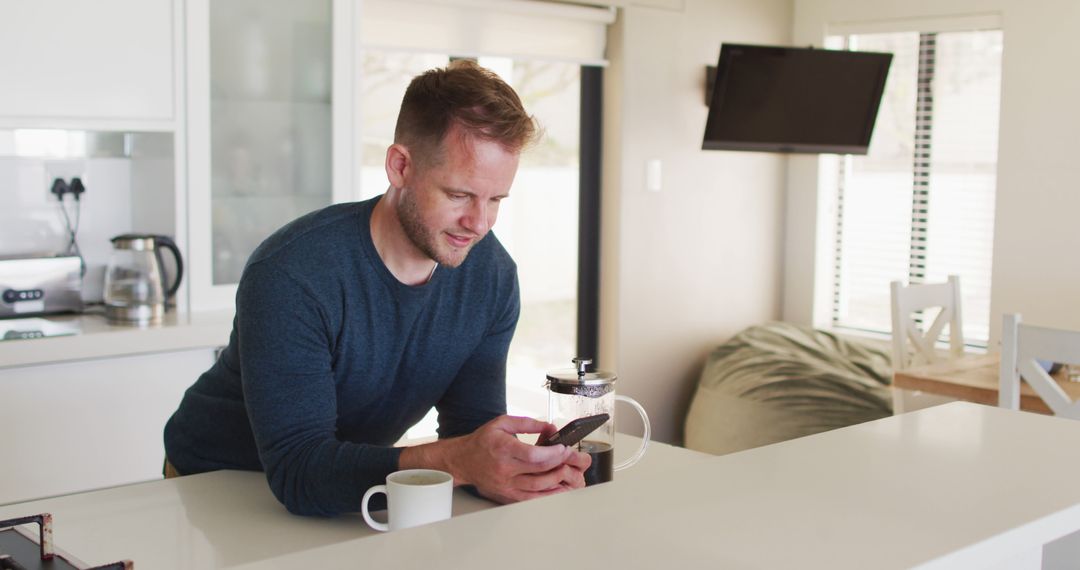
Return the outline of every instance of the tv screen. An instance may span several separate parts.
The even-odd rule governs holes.
[[[866,154],[869,144],[892,57],[889,53],[863,52],[723,43],[717,67],[702,149],[789,152]]]

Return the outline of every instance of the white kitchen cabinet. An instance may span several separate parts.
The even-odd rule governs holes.
[[[200,348],[112,358],[0,369],[0,420],[4,428],[0,443],[0,504],[161,478],[164,455],[163,430],[165,423],[179,404],[182,394],[214,361],[214,348]]]
[[[178,0],[0,0],[0,123],[12,127],[98,128],[120,130],[171,130],[175,127],[176,109],[177,60],[174,56],[175,27]]]
[[[195,311],[231,308],[242,267],[256,246],[279,227],[304,214],[336,202],[353,199],[352,182],[353,85],[355,54],[355,0],[190,0],[186,3],[188,180],[190,228],[190,304]]]

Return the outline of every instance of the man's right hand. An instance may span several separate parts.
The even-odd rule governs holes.
[[[488,422],[471,434],[404,449],[399,460],[399,469],[428,468],[444,470],[453,475],[456,485],[473,484],[482,495],[500,503],[509,503],[547,495],[584,486],[584,472],[592,462],[590,456],[562,445],[536,446],[521,442],[516,436],[523,433],[537,433],[544,437],[554,433],[556,428],[552,424],[528,418],[503,415]]]

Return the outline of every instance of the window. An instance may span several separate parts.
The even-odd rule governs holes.
[[[1001,30],[956,32],[859,34],[830,38],[826,45],[856,50],[892,52],[894,57],[868,155],[820,158],[822,169],[833,169],[837,201],[832,323],[835,327],[888,334],[891,330],[889,282],[896,280],[912,283],[944,282],[950,274],[960,275],[966,343],[985,347],[989,333],[989,313],[1002,48]]]
[[[540,143],[524,151],[509,199],[503,202],[493,231],[518,264],[522,306],[521,315],[509,355],[507,388],[510,413],[543,417],[547,407],[546,392],[542,387],[548,369],[571,366],[570,359],[577,357],[578,299],[580,116],[582,66],[576,63],[480,57],[478,63],[502,76],[518,93],[528,111],[535,115],[544,132]],[[363,83],[360,98],[362,129],[361,194],[366,199],[383,193],[388,188],[384,167],[385,149],[391,144],[400,100],[411,78],[430,68],[448,65],[449,55],[369,50],[362,52]],[[434,411],[407,433],[411,439],[435,434],[436,418]]]
[[[569,367],[571,357],[596,356],[598,309],[598,255],[599,185],[600,89],[608,25],[616,20],[613,8],[553,2],[505,2],[466,0],[367,0],[355,6],[360,28],[357,66],[360,91],[358,98],[361,154],[361,196],[369,197],[383,192],[388,184],[382,166],[386,146],[391,142],[398,108],[409,79],[428,68],[446,65],[452,56],[474,58],[512,85],[546,132],[541,142],[522,156],[510,199],[502,203],[494,232],[518,263],[522,311],[509,355],[507,394],[509,413],[541,417],[546,414],[545,372],[555,367]],[[405,435],[410,440],[435,434],[435,413],[431,413]]]

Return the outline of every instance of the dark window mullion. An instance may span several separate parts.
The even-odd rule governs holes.
[[[909,284],[924,283],[926,278],[927,230],[929,215],[929,200],[932,152],[933,116],[933,84],[935,76],[936,33],[920,33],[917,81],[917,90],[913,155],[913,186],[911,232],[909,256]],[[920,329],[924,326],[923,310],[915,313],[914,321]]]
[[[909,283],[924,283],[926,276],[927,224],[929,217],[929,202],[932,150],[933,85],[935,72],[936,33],[931,33],[920,33],[917,81],[917,88],[913,158],[913,185],[911,231],[909,258]]]
[[[598,363],[599,324],[600,216],[602,148],[601,144],[602,90],[603,68],[596,66],[581,66],[579,191],[578,280],[577,305],[577,353],[579,357],[591,358]]]
[[[840,325],[840,317],[841,301],[843,297],[842,281],[842,274],[844,262],[843,247],[844,203],[846,183],[846,177],[848,169],[848,160],[846,156],[839,156],[838,161],[838,172],[834,258],[833,287],[833,302],[832,321],[834,325]]]
[[[848,157],[843,155],[838,157],[837,188],[837,194],[834,243],[833,278],[832,319],[833,326],[840,325],[841,306],[844,293],[842,286],[843,282],[843,267],[845,259],[843,253],[844,200],[848,169]],[[847,50],[851,49],[850,36],[844,36],[842,49]]]

